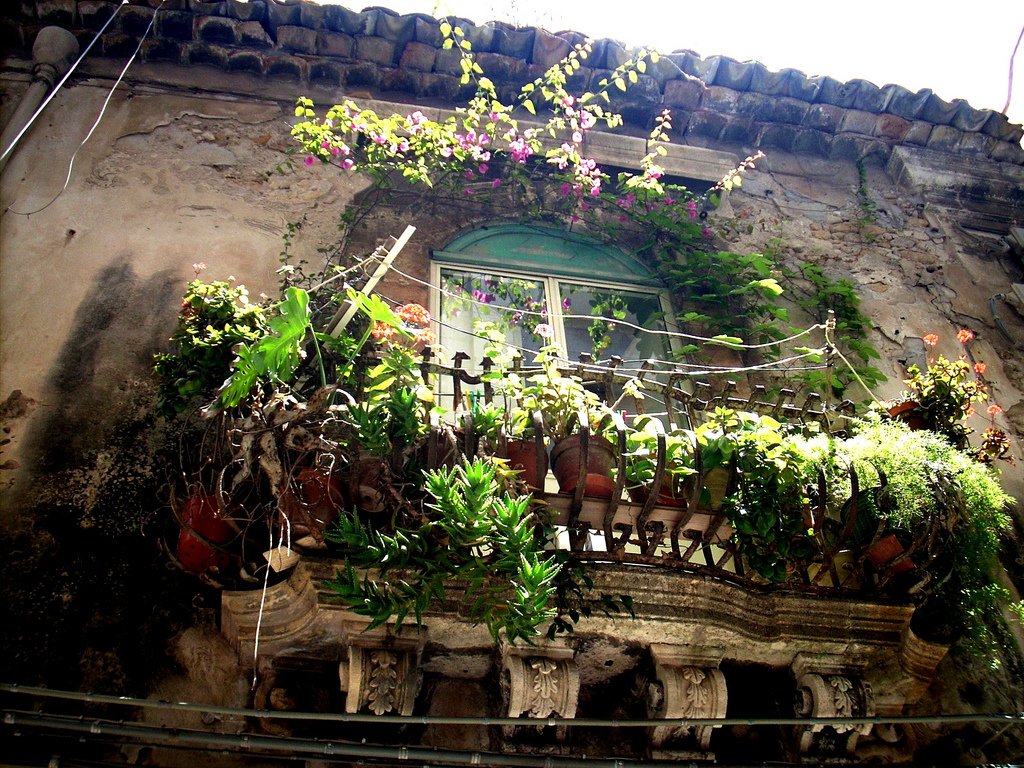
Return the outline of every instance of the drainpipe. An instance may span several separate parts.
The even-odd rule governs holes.
[[[0,173],[4,168],[18,140],[27,129],[44,99],[60,77],[66,74],[79,51],[78,41],[70,31],[56,26],[48,26],[39,32],[33,45],[33,79],[0,137]]]

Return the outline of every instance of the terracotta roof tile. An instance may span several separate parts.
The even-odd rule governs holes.
[[[762,64],[679,50],[654,63],[627,94],[613,93],[616,106],[638,130],[646,130],[661,107],[673,108],[674,137],[683,141],[723,141],[838,157],[887,156],[892,147],[904,144],[1017,164],[1024,162],[1021,126],[1010,124],[1003,114],[974,108],[962,99],[947,103],[927,89],[914,93],[898,85],[877,86],[865,80],[838,81],[829,77],[809,77],[795,68],[773,72]],[[464,95],[457,50],[442,50],[437,21],[424,14],[401,15],[380,6],[357,12],[335,5],[320,6],[307,0],[167,0],[158,15],[154,38],[143,46],[146,61],[208,65],[301,83],[409,93],[419,98],[450,103]],[[514,95],[519,86],[561,59],[584,36],[574,31],[551,33],[538,28],[518,28],[505,23],[476,24],[463,18],[450,20],[463,28],[483,67],[505,95]],[[27,56],[38,29],[50,23],[65,26],[86,42],[118,6],[109,0],[44,0],[34,3],[6,3],[0,13],[0,35],[7,46]],[[161,0],[131,0],[103,40],[102,55],[121,57],[141,36]],[[596,40],[592,54],[572,79],[572,85],[587,88],[635,53],[617,40]]]

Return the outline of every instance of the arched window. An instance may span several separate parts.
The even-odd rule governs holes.
[[[432,297],[434,316],[438,319],[440,344],[448,353],[466,351],[473,366],[482,359],[485,342],[479,335],[488,322],[504,333],[507,343],[523,348],[527,364],[532,362],[530,353],[545,344],[542,332],[549,330],[567,358],[574,360],[582,353],[591,353],[596,360],[617,356],[631,362],[665,357],[671,349],[667,335],[638,331],[636,327],[665,331],[671,308],[657,278],[637,258],[589,239],[552,228],[527,225],[499,225],[477,229],[459,237],[442,250],[433,251],[432,283],[442,288]]]

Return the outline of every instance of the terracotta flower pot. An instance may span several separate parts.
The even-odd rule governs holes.
[[[509,462],[509,468],[520,472],[522,478],[531,489],[538,490],[542,488],[548,467],[548,461],[547,452],[539,448],[535,440],[507,440],[506,458]],[[538,460],[539,458],[542,472],[538,475]]]
[[[895,535],[891,534],[881,538],[867,550],[866,555],[869,562],[878,570],[883,570],[897,557],[906,551]],[[913,569],[915,564],[907,557],[891,568],[894,573],[902,573]]]
[[[656,503],[657,505],[666,507],[681,508],[686,506],[686,500],[681,496],[676,496],[671,492],[663,489],[659,491]],[[628,495],[633,502],[641,505],[646,503],[650,494],[650,489],[647,487],[636,487],[628,489]]]
[[[611,498],[614,491],[614,483],[611,477],[612,470],[616,464],[615,448],[611,443],[601,437],[591,436],[589,440],[585,495],[601,498]],[[551,455],[552,470],[558,482],[560,493],[574,493],[578,484],[580,465],[582,461],[582,449],[579,435],[572,435],[554,444]]]
[[[217,546],[231,541],[238,534],[235,528],[221,513],[215,495],[199,492],[188,497],[179,512],[182,527],[178,535],[176,554],[178,561],[185,570],[196,575],[201,575],[212,569],[223,570],[231,563],[231,557],[227,552]]]
[[[351,467],[349,471],[349,481],[346,488],[348,503],[366,513],[372,514],[382,511],[384,507],[384,495],[382,489],[382,480],[384,476],[385,464],[383,459],[368,453],[361,456]]]
[[[921,430],[925,429],[925,422],[919,411],[919,405],[916,401],[910,400],[906,400],[891,406],[888,410],[889,416],[895,420],[903,422],[912,430]]]
[[[297,472],[290,487],[282,495],[279,501],[279,509],[288,519],[292,541],[300,539],[306,536],[311,536],[317,541],[322,541],[324,531],[335,522],[344,504],[342,485],[337,475],[331,473],[326,469],[307,467]]]

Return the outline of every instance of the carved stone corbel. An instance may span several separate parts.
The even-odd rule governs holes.
[[[795,710],[798,717],[869,717],[875,714],[870,685],[861,678],[860,670],[844,666],[841,660],[799,654],[792,667],[797,681]],[[798,729],[800,753],[804,755],[840,757],[853,756],[859,736],[870,734],[873,724],[868,724],[812,724]]]
[[[727,688],[725,678],[719,667],[724,649],[662,644],[652,644],[650,649],[655,669],[655,680],[648,688],[648,713],[651,717],[667,719],[725,718],[727,709]],[[655,757],[665,756],[678,757],[694,756],[691,751],[698,750],[701,757],[708,757],[712,732],[718,726],[706,725],[692,726],[655,726],[651,732],[651,743]]]
[[[422,635],[418,637],[397,637],[380,630],[364,632],[365,625],[346,623],[348,659],[339,664],[340,689],[346,692],[346,713],[370,712],[377,715],[390,714],[411,715],[422,679],[419,662],[425,639]]]
[[[572,648],[552,645],[514,646],[506,643],[502,645],[503,691],[507,704],[507,716],[540,719],[552,717],[573,718],[576,714],[580,685],[579,673]],[[558,728],[558,738],[564,737],[564,728]],[[514,727],[505,729],[508,736],[513,735]]]

